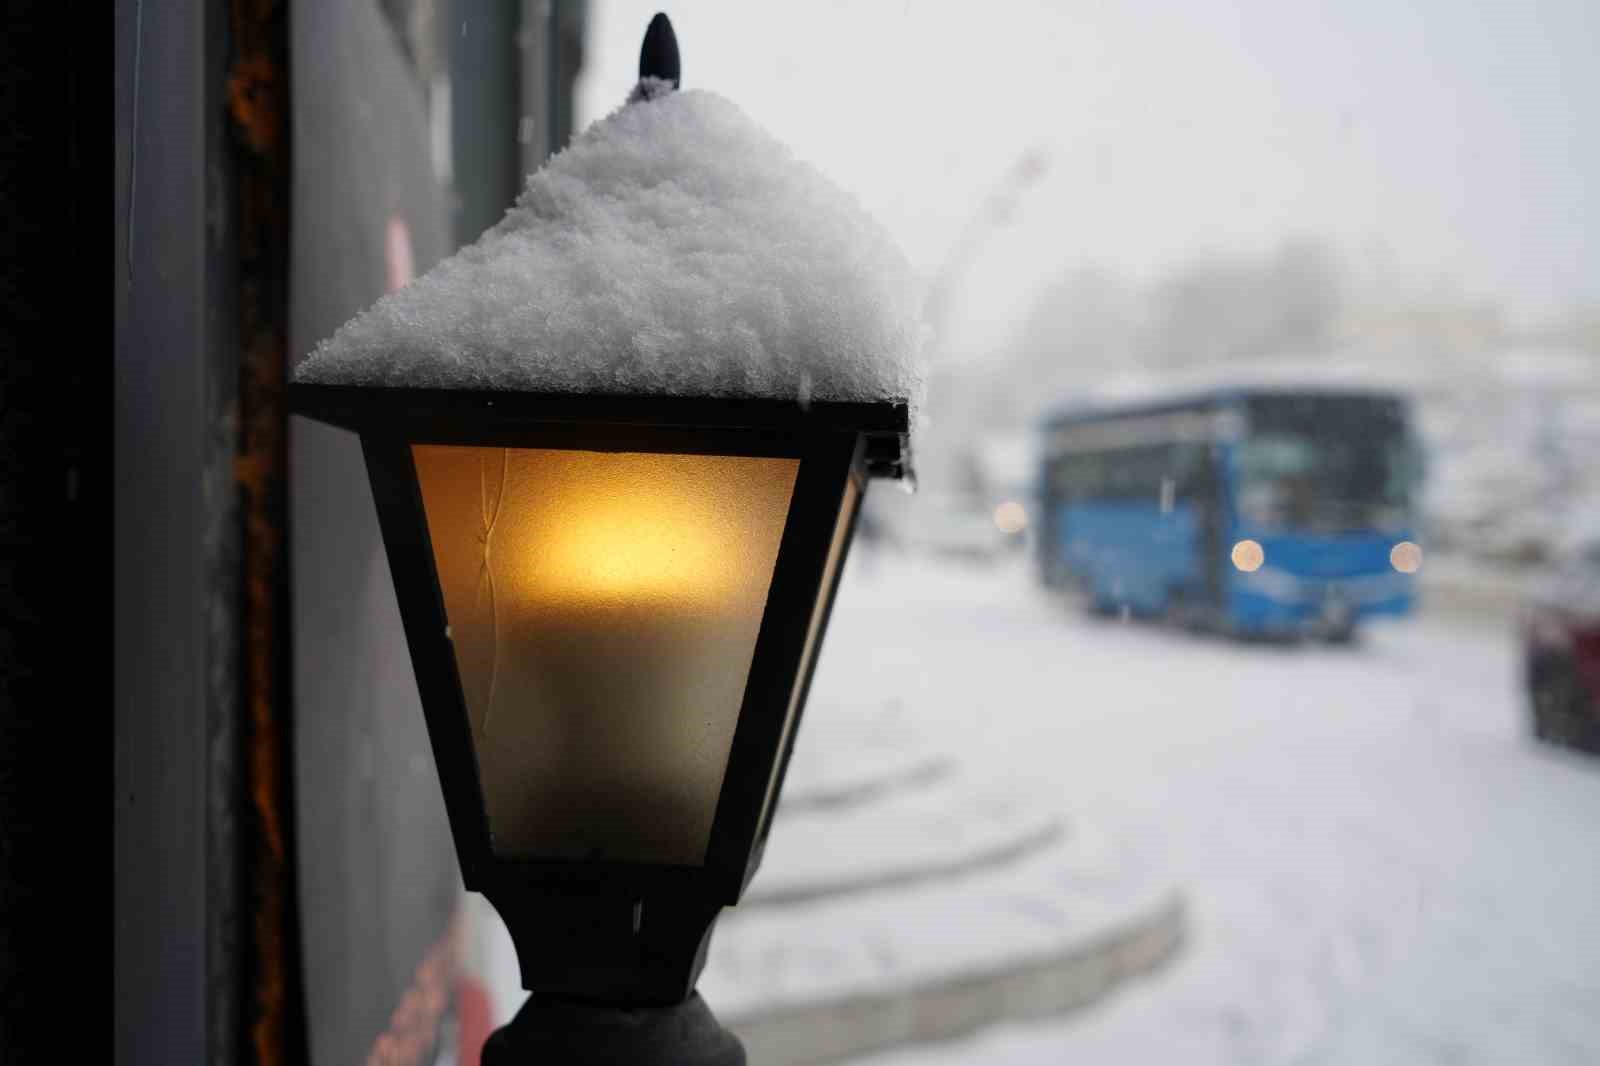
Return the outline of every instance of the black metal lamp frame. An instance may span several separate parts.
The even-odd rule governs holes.
[[[736,903],[759,864],[859,507],[870,477],[909,477],[908,411],[905,403],[796,403],[764,400],[617,397],[291,384],[292,411],[359,432],[465,885],[486,895],[505,920],[517,950],[525,988],[564,1001],[637,1007],[685,1003],[704,963],[711,925],[722,906]],[[507,857],[494,850],[467,713],[412,455],[413,443],[795,458],[800,462],[703,866]]]

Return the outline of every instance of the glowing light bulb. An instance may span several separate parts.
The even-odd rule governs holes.
[[[1422,550],[1420,546],[1410,541],[1401,541],[1393,546],[1389,554],[1391,564],[1396,571],[1408,574],[1415,573],[1420,569],[1422,562]]]
[[[1257,571],[1264,563],[1265,556],[1262,546],[1256,541],[1252,539],[1245,539],[1236,543],[1231,550],[1231,561],[1238,570],[1248,573]]]
[[[1019,502],[1007,500],[998,505],[994,512],[993,519],[994,523],[999,530],[1007,534],[1019,532],[1027,526],[1027,516],[1024,507]]]

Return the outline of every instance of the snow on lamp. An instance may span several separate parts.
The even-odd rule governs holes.
[[[343,326],[297,369],[290,391],[295,412],[359,433],[466,887],[483,892],[508,922],[527,989],[568,1000],[626,1005],[679,1003],[691,994],[716,912],[737,901],[757,867],[863,493],[871,477],[908,478],[910,413],[919,391],[919,291],[899,251],[848,196],[790,154],[720,96],[677,91],[676,43],[658,15],[632,96],[533,176],[513,209],[477,242]]]

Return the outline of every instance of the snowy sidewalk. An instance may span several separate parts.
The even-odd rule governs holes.
[[[1069,818],[1036,795],[963,765],[956,753],[920,749],[914,738],[869,717],[811,709],[763,865],[743,902],[720,918],[700,989],[719,1016],[745,1042],[751,1061],[773,1066],[825,1062],[898,1045],[950,1038],[995,1022],[1053,1014],[1097,1000],[1125,978],[1150,970],[1172,954],[1183,938],[1183,901],[1154,856]]]
[[[1082,770],[1065,757],[1060,777],[1040,783],[1039,760],[1059,747],[997,742],[1015,734],[1018,721],[1079,717],[1062,706],[1062,693],[1028,681],[1055,651],[1055,611],[1017,607],[1018,586],[998,575],[885,567],[861,552],[841,596],[761,869],[741,902],[719,917],[699,989],[719,1018],[744,1040],[752,1064],[800,1066],[947,1040],[999,1023],[1063,1014],[1099,1001],[1176,956],[1188,936],[1188,904],[1171,872],[1167,845],[1157,833],[1104,832],[1102,821],[1080,810],[1067,786]],[[485,904],[479,908],[486,940],[484,969],[494,975],[497,1025],[508,1020],[522,998],[510,941]],[[1008,664],[994,657],[1001,648],[1020,658]]]
[[[1568,1064],[1600,1062],[1600,977],[1593,951],[1600,938],[1600,763],[1530,741],[1518,646],[1509,629],[1425,608],[1416,618],[1374,626],[1357,645],[1248,646],[1147,625],[1090,618],[1039,593],[1027,572],[986,574],[864,555],[879,566],[847,572],[814,691],[813,707],[901,698],[906,719],[930,742],[1055,796],[1069,833],[1081,818],[1120,845],[1161,840],[1160,866],[1182,886],[1187,923],[1182,954],[1154,978],[1131,983],[1093,1008],[1052,1020],[1004,1023],[950,1042],[917,1044],[851,1061],[853,1066],[1044,1066],[1059,1063],[1340,1066],[1351,1063]]]

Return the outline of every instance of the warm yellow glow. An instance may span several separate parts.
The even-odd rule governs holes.
[[[1007,534],[1019,532],[1027,526],[1027,516],[1024,506],[1018,502],[1009,500],[999,504],[995,510],[993,518],[996,528]]]
[[[626,494],[607,495],[578,505],[564,520],[544,526],[537,545],[528,545],[506,564],[513,574],[512,585],[544,603],[566,602],[589,605],[645,604],[714,607],[726,604],[745,581],[729,559],[730,533],[728,518],[704,492],[696,492],[704,475],[696,468],[691,487],[673,479],[671,470],[645,468],[670,466],[679,456],[629,456],[635,469]]]
[[[1231,558],[1234,566],[1239,570],[1247,573],[1257,571],[1264,563],[1264,551],[1260,543],[1252,539],[1246,539],[1238,542],[1232,547]]]
[[[1422,562],[1422,550],[1419,545],[1409,541],[1403,541],[1394,545],[1389,556],[1391,564],[1396,571],[1408,574],[1415,573],[1420,569]]]
[[[472,732],[494,848],[498,854],[696,865],[703,861],[799,465],[790,458],[417,445],[413,449],[452,649]]]

